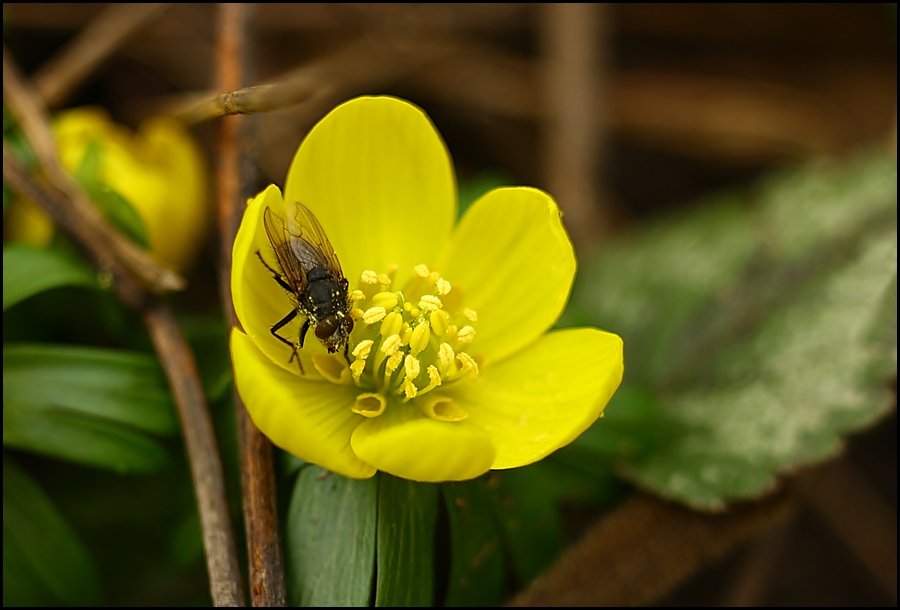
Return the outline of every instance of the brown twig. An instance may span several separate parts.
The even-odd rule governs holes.
[[[267,112],[328,96],[333,90],[360,89],[392,79],[459,51],[461,45],[443,40],[389,36],[382,33],[373,33],[362,37],[329,54],[291,72],[271,84],[243,88],[216,95],[192,95],[190,102],[178,104],[169,112],[189,124],[226,115]]]
[[[79,185],[64,171],[56,153],[55,146],[41,98],[24,82],[16,65],[5,45],[3,55],[3,85],[4,99],[32,147],[44,171],[54,188],[66,195],[59,201],[66,210],[55,218],[63,229],[97,250],[97,259],[102,265],[115,258],[152,291],[159,292],[182,289],[185,281],[173,272],[155,263],[145,252],[105,222],[97,208],[93,206]]]
[[[210,417],[193,357],[168,307],[133,275],[135,259],[125,259],[120,248],[110,247],[109,238],[125,239],[109,226],[61,168],[38,97],[22,83],[14,64],[4,48],[4,96],[9,106],[32,145],[44,172],[50,178],[51,186],[42,185],[26,172],[4,145],[3,155],[4,179],[16,192],[41,206],[89,257],[102,273],[111,275],[114,291],[126,304],[141,311],[172,390],[181,423],[196,493],[204,540],[213,604],[232,606],[243,604],[239,567],[225,492],[223,473]],[[157,279],[168,277],[157,273]]]
[[[59,107],[79,85],[111,55],[134,35],[162,14],[170,4],[115,4],[106,9],[80,30],[79,34],[60,51],[38,69],[33,78],[33,86],[49,107]]]
[[[511,601],[511,606],[597,606],[644,605],[656,601],[695,572],[701,566],[723,555],[741,542],[782,520],[791,512],[792,504],[786,494],[777,494],[759,502],[732,506],[728,512],[714,515],[699,513],[645,494],[638,494],[604,518],[561,558],[557,564]]]
[[[541,6],[541,31],[545,55],[542,74],[544,117],[544,177],[549,191],[554,194],[566,216],[564,220],[576,245],[585,248],[602,236],[606,227],[605,217],[611,215],[603,211],[596,178],[599,168],[600,125],[605,125],[605,109],[600,103],[601,99],[596,58],[600,46],[604,44],[601,8],[595,4],[549,3]]]
[[[243,402],[235,389],[233,394],[236,412],[241,460],[241,477],[243,496],[243,513],[249,564],[250,601],[253,606],[284,606],[286,597],[282,549],[278,516],[273,446],[250,419]],[[223,305],[230,328],[237,324],[232,301],[230,286],[232,244],[238,229],[246,199],[254,194],[255,174],[253,130],[255,117],[225,117],[221,120],[217,175],[218,199],[217,212],[221,245],[219,260],[219,282]],[[219,6],[218,45],[218,86],[224,90],[238,89],[250,77],[253,61],[249,54],[254,7],[249,4],[223,4]]]

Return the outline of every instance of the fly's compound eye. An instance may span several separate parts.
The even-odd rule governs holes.
[[[315,334],[318,339],[324,341],[330,338],[337,331],[341,324],[341,322],[337,316],[331,315],[318,322],[315,329]]]

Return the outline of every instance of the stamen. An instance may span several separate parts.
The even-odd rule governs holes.
[[[396,312],[391,312],[383,319],[380,329],[381,335],[385,337],[393,335],[397,335],[401,332],[403,325],[402,315]]]
[[[365,360],[360,359],[354,361],[350,366],[351,373],[355,382],[359,383],[360,378],[365,368],[366,362]]]
[[[473,310],[466,308],[463,311],[463,315],[469,320],[473,323],[477,323],[478,319],[477,313]]]
[[[399,269],[399,265],[395,263],[392,263],[388,265],[387,270],[387,274],[392,277],[398,270]]]
[[[363,317],[364,313],[361,309],[357,308],[352,308],[349,313],[350,317],[355,320],[357,320]]]
[[[376,280],[377,278],[378,284],[379,283],[385,286],[390,286],[391,282],[391,280],[387,275],[383,274],[378,274]]]
[[[407,399],[415,398],[417,394],[417,388],[408,377],[404,382],[404,392]]]
[[[427,373],[429,378],[430,385],[436,387],[441,385],[442,381],[441,377],[437,369],[434,365],[429,365],[427,369]]]
[[[396,293],[390,292],[381,292],[374,295],[371,300],[371,306],[378,306],[382,307],[386,310],[390,310],[397,306],[398,300]]]
[[[390,356],[397,352],[401,345],[401,340],[399,335],[395,334],[384,339],[381,346],[380,351],[386,355]]]
[[[353,412],[369,418],[373,418],[382,414],[386,408],[387,402],[385,398],[379,393],[365,393],[358,395],[352,408]]]
[[[420,300],[418,304],[419,308],[424,310],[429,311],[440,309],[443,307],[443,303],[441,301],[437,296],[431,295],[423,295]]]
[[[458,331],[456,339],[458,343],[463,344],[467,344],[471,342],[474,337],[475,333],[475,329],[471,326],[466,326]]]
[[[457,359],[462,363],[464,371],[469,373],[472,378],[479,376],[479,369],[477,364],[472,357],[464,352],[457,353]]]
[[[397,370],[403,361],[404,355],[401,351],[397,351],[388,358],[386,366],[386,370],[391,373]]]
[[[427,266],[423,264],[419,264],[414,267],[414,272],[415,270],[416,275],[422,278],[425,278],[429,276],[429,270]]]
[[[451,291],[451,284],[443,278],[439,278],[436,283],[437,294],[441,296],[445,295]]]
[[[425,349],[427,348],[430,337],[430,328],[428,323],[422,322],[413,330],[409,342],[410,349],[412,355],[417,355]]]
[[[436,271],[431,271],[428,276],[428,278],[431,283],[435,283],[439,278],[440,280],[440,274]]]
[[[386,310],[382,307],[370,307],[363,315],[363,320],[366,325],[371,325],[380,321],[384,318],[386,314]]]
[[[404,322],[401,333],[401,341],[403,346],[408,346],[412,335],[412,330],[408,322]]]
[[[447,369],[451,366],[454,360],[455,356],[453,349],[448,343],[442,343],[439,348],[438,356],[444,373],[446,373]]]
[[[378,282],[377,274],[373,271],[369,270],[366,270],[361,273],[360,282],[364,284],[374,284]]]
[[[363,360],[367,359],[372,347],[374,343],[373,341],[368,339],[359,342],[355,348],[353,349],[352,354],[355,358]]]
[[[360,290],[354,290],[349,294],[349,299],[354,302],[365,299],[365,294]]]
[[[420,364],[418,360],[413,356],[407,355],[404,362],[404,366],[407,380],[415,380],[418,376],[420,372]]]
[[[431,313],[429,319],[433,330],[437,336],[443,336],[449,325],[449,315],[443,310],[436,310]]]

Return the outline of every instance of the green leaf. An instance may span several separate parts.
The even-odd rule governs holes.
[[[288,599],[292,605],[309,606],[367,606],[370,600],[375,568],[377,489],[377,479],[357,480],[349,479],[314,466],[305,466],[298,477],[288,510],[286,526],[286,550]]]
[[[104,182],[102,175],[103,162],[101,142],[93,138],[86,147],[81,161],[74,175],[76,179],[87,192],[90,197],[107,219],[142,247],[149,249],[149,236],[144,222],[131,203],[120,193]]]
[[[167,454],[163,446],[145,434],[174,435],[178,429],[177,418],[158,363],[147,355],[95,348],[43,345],[6,345],[3,352],[4,374],[3,443],[7,446],[123,472],[144,472],[159,469],[167,463]]]
[[[486,493],[508,549],[508,555],[522,589],[550,566],[558,556],[564,545],[564,540],[558,505],[560,498],[558,482],[548,470],[534,465],[529,467],[490,472],[485,481]]]
[[[10,245],[3,248],[3,311],[29,297],[48,289],[66,285],[98,287],[95,275],[84,263],[68,252],[58,249],[48,249],[22,245]]]
[[[14,466],[10,458],[4,455],[3,462],[3,606],[34,605],[96,605],[100,598],[100,583],[93,561],[74,532],[36,483],[23,471]]]
[[[622,335],[626,346],[627,380],[660,397],[665,433],[648,454],[627,460],[621,472],[645,488],[699,508],[720,509],[727,501],[757,497],[772,487],[778,475],[832,456],[841,449],[843,435],[870,425],[889,410],[893,398],[887,384],[896,376],[896,160],[878,155],[843,166],[820,163],[767,180],[759,190],[752,208],[733,197],[682,219],[659,225],[609,250],[580,278],[569,323],[587,319]]]
[[[376,606],[433,606],[433,571],[434,539],[437,515],[438,487],[433,484],[412,482],[381,473],[379,477],[378,504],[377,573]]]
[[[458,483],[446,483],[441,486],[449,517],[451,544],[451,563],[447,594],[445,606],[495,606],[501,603],[504,591],[504,565],[501,536],[496,527],[482,481],[477,480]]]

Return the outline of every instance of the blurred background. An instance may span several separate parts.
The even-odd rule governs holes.
[[[649,227],[691,214],[702,201],[719,192],[755,192],[767,175],[824,159],[841,165],[870,150],[896,156],[896,5],[786,5],[512,4],[350,4],[256,5],[255,83],[289,81],[299,91],[292,104],[258,115],[257,150],[261,184],[282,183],[294,151],[310,127],[335,105],[356,95],[387,93],[407,99],[425,109],[446,141],[457,170],[462,206],[493,186],[516,184],[539,186],[557,197],[584,269],[611,243],[620,243]],[[896,393],[894,388],[890,406],[851,440],[839,461],[789,483],[800,498],[793,516],[747,541],[649,602],[664,605],[896,605]],[[40,458],[23,455],[20,459],[82,535],[106,574],[143,571],[145,583],[109,586],[108,604],[204,602],[206,582],[194,538],[198,529],[184,505],[191,492],[186,476],[176,484],[163,477],[121,480]],[[216,5],[170,5],[148,16],[118,49],[74,89],[47,100],[52,110],[98,104],[117,122],[133,128],[153,114],[187,117],[191,102],[216,93]],[[12,4],[4,4],[4,43],[23,72],[37,84],[52,59],[109,7],[104,4]],[[4,339],[97,342],[97,335],[128,327],[129,320],[101,321],[86,329],[75,304],[69,319],[36,329],[19,310],[4,316]],[[178,303],[196,319],[219,313],[214,268],[216,241],[211,237]],[[147,511],[146,502],[168,493],[179,498],[138,528],[120,513]],[[574,543],[599,513],[573,506],[565,522],[567,539]],[[881,562],[894,578],[876,573],[865,540],[893,539],[893,554]],[[194,123],[191,128],[215,167],[217,121]],[[159,542],[152,523],[177,523],[182,540]],[[145,559],[119,557],[122,542],[150,549]],[[227,459],[236,459],[227,420],[219,432]],[[848,534],[841,523],[871,524],[869,531]],[[99,498],[88,490],[116,509],[108,514],[95,510]],[[229,409],[222,409],[216,421],[228,419]],[[885,518],[871,520],[870,507]]]

